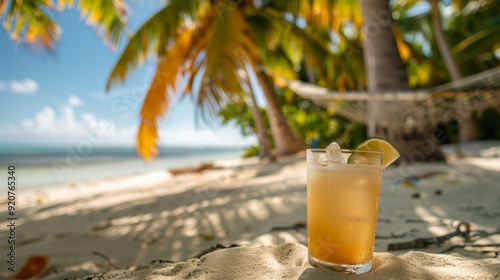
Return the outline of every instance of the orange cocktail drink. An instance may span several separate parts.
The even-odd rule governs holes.
[[[307,159],[307,222],[309,261],[312,265],[355,274],[368,272],[371,268],[376,228],[380,189],[382,177],[382,165],[383,153],[376,152],[338,150],[332,160],[328,160],[327,150],[315,149],[317,150],[308,150]]]

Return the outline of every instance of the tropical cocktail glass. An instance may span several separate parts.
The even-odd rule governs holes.
[[[327,149],[307,149],[307,222],[309,263],[314,266],[325,268],[351,274],[359,274],[371,271],[381,182],[383,152],[365,151],[339,150],[335,151],[337,160],[331,162],[327,156]],[[338,159],[341,155],[343,160]]]

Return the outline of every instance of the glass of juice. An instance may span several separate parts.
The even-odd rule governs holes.
[[[308,149],[306,166],[307,172],[307,222],[308,244],[308,257],[311,265],[351,274],[362,274],[371,270],[379,200],[382,172],[383,152],[369,151]]]

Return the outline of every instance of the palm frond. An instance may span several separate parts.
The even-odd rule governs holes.
[[[206,32],[205,40],[200,40],[198,47],[199,52],[192,57],[202,57],[201,65],[196,75],[200,75],[200,89],[197,95],[196,103],[201,111],[204,118],[214,116],[227,101],[241,99],[242,89],[240,84],[241,76],[237,73],[243,70],[246,62],[253,66],[260,62],[260,54],[252,31],[249,25],[246,21],[241,10],[231,5],[228,0],[227,6],[217,10],[217,15],[210,23],[210,25]],[[191,82],[196,79],[192,75]]]
[[[70,8],[74,6],[75,2],[75,0],[58,0],[57,3],[57,9],[60,11],[62,11],[67,8],[66,7]]]
[[[412,53],[411,48],[409,44],[403,40],[403,35],[399,29],[394,29],[394,32],[396,44],[400,55],[403,62],[408,62],[412,57]]]
[[[359,1],[347,0],[310,0],[306,1],[298,0],[271,0],[268,5],[277,9],[278,10],[292,14],[310,24],[340,32],[341,28],[346,21],[352,22],[356,26],[360,28],[362,23],[362,16]]]
[[[153,157],[157,156],[158,152],[157,145],[156,145],[158,137],[157,127],[156,123],[149,120],[142,120],[137,134],[137,151],[140,156],[147,160],[151,160]]]
[[[276,20],[266,13],[261,11],[257,11],[247,14],[246,18],[254,33],[258,43],[263,63],[275,75],[290,79],[297,78],[297,71],[301,64],[304,54],[304,46],[305,42],[297,37],[291,30],[291,24],[285,24],[282,17]]]
[[[6,8],[8,1],[0,1],[0,19],[3,16],[5,8]]]
[[[39,0],[27,1],[5,0],[0,2],[0,16],[7,10],[3,25],[12,38],[16,42],[23,42],[35,46],[39,45],[44,48],[50,49],[54,49],[54,44],[59,38],[61,33],[61,29],[47,12],[54,9],[52,0]],[[117,44],[126,26],[127,7],[124,0],[80,0],[78,5],[81,12],[82,17],[87,18],[87,23],[96,26],[99,33],[103,33],[105,40],[113,46]],[[59,0],[57,3],[57,8],[60,12],[67,7],[71,7],[75,4],[75,0]]]
[[[116,46],[126,26],[128,11],[128,7],[124,0],[79,0],[78,6],[82,17],[86,18],[87,24],[97,27],[98,33],[102,33],[106,41],[110,43],[112,47]],[[74,1],[63,0],[64,5],[72,5]]]
[[[466,50],[470,47],[475,45],[475,44],[479,45],[484,42],[480,41],[489,38],[498,38],[500,31],[500,17],[497,17],[496,22],[492,21],[490,25],[484,27],[477,32],[471,35],[463,40],[457,44],[451,49],[452,53],[457,54],[466,54]]]
[[[3,25],[4,29],[9,33],[11,38],[16,42],[24,42],[34,46],[40,45],[43,48],[54,49],[54,43],[59,37],[61,33],[61,29],[47,13],[49,10],[53,9],[52,2],[45,0],[23,1],[4,1],[0,5],[0,17],[2,17],[5,12]]]
[[[130,38],[126,46],[108,78],[106,88],[108,91],[114,82],[123,83],[127,74],[152,55],[156,56],[163,53],[167,44],[175,39],[179,28],[186,28],[190,24],[197,22],[199,15],[204,13],[208,6],[207,0],[172,0],[163,8],[146,21]]]
[[[339,33],[313,25],[300,26],[297,21],[286,19],[285,15],[270,7],[266,7],[264,10],[251,13],[247,17],[259,39],[261,51],[265,64],[272,72],[272,76],[279,81],[280,77],[289,78],[296,78],[301,66],[306,66],[316,72],[317,83],[327,87],[342,90],[355,88],[358,83],[363,81],[363,67],[359,36],[352,38],[347,38],[343,33]],[[338,42],[333,42],[331,33],[337,34]]]
[[[170,105],[169,98],[177,94],[176,81],[182,73],[182,66],[185,62],[192,45],[194,28],[182,32],[178,37],[174,45],[159,59],[155,75],[146,95],[141,112],[141,124],[137,138],[138,144],[138,153],[144,158],[148,160],[156,155],[156,144],[158,136],[156,123],[158,118],[162,115],[166,113]]]

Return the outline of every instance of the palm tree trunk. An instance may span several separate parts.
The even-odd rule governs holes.
[[[438,6],[439,0],[431,0],[431,4],[432,26],[437,44],[441,54],[443,57],[447,70],[451,77],[453,81],[461,79],[462,75],[459,69],[453,56],[452,56],[450,48],[446,39],[443,32],[442,27]]]
[[[279,155],[287,155],[296,153],[304,149],[304,145],[297,135],[293,131],[289,125],[287,120],[284,114],[279,100],[277,96],[274,92],[273,86],[268,76],[262,68],[264,67],[258,67],[256,72],[258,81],[264,93],[267,102],[266,111],[268,116],[276,150]]]
[[[256,101],[252,85],[249,84],[249,91],[251,99],[255,125],[257,132],[258,139],[259,145],[259,158],[268,158],[272,161],[276,160],[271,151],[271,146],[264,122],[261,115],[260,109]]]
[[[363,33],[364,37],[363,46],[363,52],[368,82],[368,90],[374,92],[402,90],[408,90],[409,86],[405,67],[401,59],[396,43],[393,30],[391,12],[389,6],[389,0],[360,0],[363,17]],[[420,124],[415,127],[405,127],[405,119],[396,126],[386,125],[380,120],[392,120],[402,117],[391,111],[391,107],[381,102],[372,101],[369,106],[368,131],[369,136],[376,136],[385,138],[395,145],[404,160],[411,162],[416,161],[422,161],[443,160],[444,158],[433,135],[433,129]]]
[[[363,47],[363,55],[367,76],[368,91],[374,91],[404,89],[408,89],[409,85],[407,79],[407,74],[398,51],[393,31],[392,23],[392,19],[388,4],[388,0],[361,0],[361,6],[363,17],[363,32],[364,36]],[[367,125],[369,136],[380,136],[377,120],[380,109],[378,103],[371,102],[369,109],[369,117]]]
[[[365,65],[368,71],[368,90],[372,91],[389,90],[403,90],[409,88],[406,70],[403,64],[397,48],[393,30],[391,13],[389,7],[389,0],[361,0],[361,5],[364,23],[363,24],[363,32],[365,39],[363,43],[363,52]]]
[[[462,74],[452,54],[448,43],[443,33],[440,15],[438,5],[440,0],[431,0],[431,4],[432,26],[436,41],[441,54],[445,63],[446,68],[453,82],[462,78]],[[457,154],[460,154],[460,143],[469,141],[477,139],[477,127],[473,119],[471,113],[464,115],[463,119],[459,120],[460,127],[460,131],[457,150]]]

